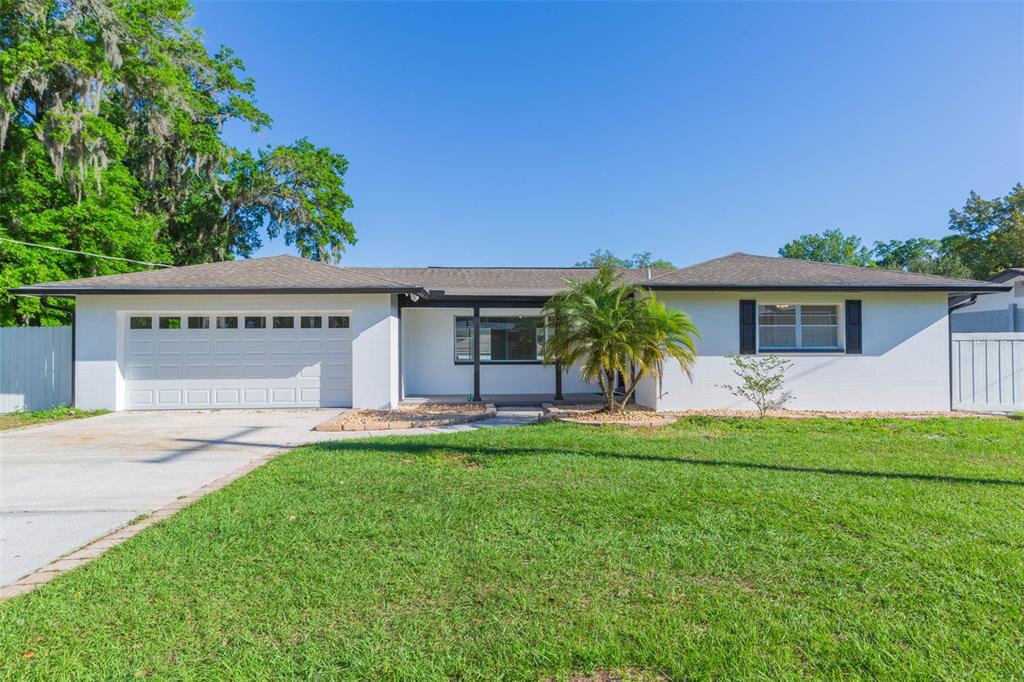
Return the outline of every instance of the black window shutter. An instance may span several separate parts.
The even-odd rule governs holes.
[[[756,301],[752,300],[740,300],[740,354],[756,354]]]
[[[862,302],[859,300],[847,300],[845,305],[846,331],[846,354],[862,354]]]

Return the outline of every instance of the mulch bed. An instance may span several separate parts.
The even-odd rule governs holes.
[[[439,403],[428,403],[413,405],[401,405],[390,410],[358,409],[345,412],[335,419],[315,426],[316,431],[358,431],[436,427],[473,422],[491,417],[497,413],[494,404],[467,403],[463,404]]]

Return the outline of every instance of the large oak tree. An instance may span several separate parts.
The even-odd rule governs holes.
[[[347,159],[304,139],[289,145],[249,151],[226,145],[221,134],[228,121],[242,122],[255,132],[272,124],[270,117],[256,106],[254,82],[245,76],[242,62],[225,47],[211,54],[190,22],[192,8],[186,0],[0,0],[0,237],[151,262],[190,264],[250,255],[268,237],[281,236],[304,257],[335,262],[355,239],[354,227],[343,215],[353,205],[344,188]],[[26,283],[139,269],[137,264],[45,250],[0,240],[0,324],[60,323],[65,316],[41,309],[37,301],[13,298],[7,290]]]

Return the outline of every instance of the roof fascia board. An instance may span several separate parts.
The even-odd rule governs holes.
[[[45,296],[110,295],[195,295],[218,294],[369,294],[381,293],[388,294],[413,294],[426,298],[430,293],[422,287],[390,287],[386,286],[374,287],[322,288],[312,287],[219,287],[173,288],[138,287],[132,288],[85,288],[81,287],[65,288],[28,286],[10,290],[15,295],[36,297]]]
[[[964,292],[995,293],[1012,290],[1012,287],[998,286],[983,287],[964,285],[934,286],[906,285],[748,285],[719,285],[715,286],[701,285],[657,285],[641,284],[643,287],[659,291],[874,291],[897,292],[945,292],[949,291]]]

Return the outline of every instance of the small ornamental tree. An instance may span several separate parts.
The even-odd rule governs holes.
[[[720,385],[735,396],[751,401],[759,411],[759,416],[763,418],[769,409],[780,406],[794,397],[788,393],[782,393],[786,372],[792,365],[792,361],[773,355],[761,357],[729,354],[729,358],[733,365],[733,371],[742,381],[737,385]]]
[[[614,268],[606,263],[592,279],[585,281],[567,281],[567,290],[552,297],[543,307],[543,314],[554,321],[554,330],[544,345],[545,364],[558,363],[565,367],[580,363],[580,375],[585,381],[597,383],[605,400],[605,410],[612,412],[622,411],[646,376],[660,382],[664,373],[666,360],[674,358],[689,376],[696,361],[695,337],[700,335],[687,313],[668,308],[642,287],[619,282]],[[619,375],[624,381],[624,391],[620,401],[615,398],[616,383]]]

